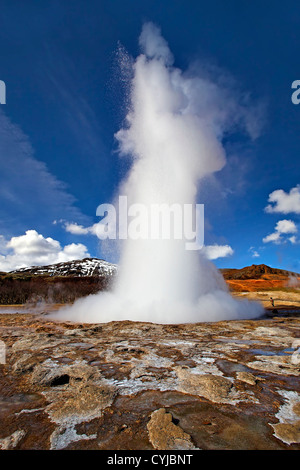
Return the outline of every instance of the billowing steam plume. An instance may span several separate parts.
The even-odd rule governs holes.
[[[226,162],[225,152],[221,142],[225,132],[241,124],[251,137],[255,136],[256,128],[248,111],[233,98],[233,94],[214,83],[207,76],[200,76],[196,73],[184,73],[173,65],[173,57],[166,42],[155,25],[148,23],[143,28],[139,41],[143,53],[132,63],[133,70],[131,86],[130,105],[125,127],[116,134],[121,153],[131,155],[133,161],[129,175],[120,188],[120,194],[128,196],[128,204],[142,204],[144,208],[156,204],[195,204],[199,183],[202,178],[222,169]],[[118,278],[112,292],[100,293],[77,301],[73,306],[64,308],[58,314],[57,318],[85,322],[106,322],[114,320],[130,320],[163,323],[181,323],[257,317],[263,312],[261,306],[255,303],[234,300],[228,291],[222,276],[211,262],[198,251],[186,250],[185,239],[129,239],[123,241]],[[146,229],[146,220],[140,217],[140,231]]]

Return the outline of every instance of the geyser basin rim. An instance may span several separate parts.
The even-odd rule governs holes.
[[[147,303],[139,303],[135,300],[122,299],[113,292],[102,292],[78,300],[71,306],[64,307],[57,312],[49,315],[54,319],[65,321],[71,320],[75,322],[86,323],[108,323],[114,321],[128,321],[158,324],[179,324],[213,322],[227,320],[257,319],[265,313],[264,309],[260,303],[245,300],[235,299],[225,291],[217,290],[202,296],[194,304],[188,301],[175,303],[166,301]]]

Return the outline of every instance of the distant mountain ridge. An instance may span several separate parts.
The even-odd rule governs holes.
[[[9,272],[10,275],[17,274],[44,276],[52,276],[50,277],[59,276],[81,277],[102,276],[111,276],[115,274],[117,270],[117,265],[105,261],[97,258],[83,258],[85,259],[58,263],[45,266],[36,266],[24,268]]]
[[[4,305],[15,304],[28,304],[30,305],[42,302],[62,304],[67,303],[71,303],[77,299],[92,294],[109,289],[114,280],[114,276],[117,270],[117,266],[113,264],[97,258],[85,258],[85,259],[59,263],[46,266],[36,266],[23,268],[7,273],[0,273],[0,304]]]
[[[300,274],[289,271],[270,267],[264,264],[257,265],[253,265],[249,266],[239,269],[230,268],[220,269],[223,276],[226,280],[234,280],[241,279],[239,280],[254,279],[285,279],[291,276],[300,276]]]
[[[48,303],[70,303],[82,297],[111,289],[118,270],[118,265],[96,258],[85,258],[85,259],[59,263],[46,266],[37,266],[22,268],[8,273],[0,272],[0,304],[4,305],[15,304],[30,304],[42,301]],[[296,278],[300,275],[288,271],[274,268],[262,264],[249,266],[241,269],[220,269],[231,291],[249,291],[267,289],[286,286],[288,282],[292,277]]]
[[[103,276],[111,276],[116,274],[118,269],[118,265],[106,261],[98,258],[84,258],[84,259],[58,263],[44,266],[35,266],[23,268],[9,272],[9,273],[0,272],[0,276],[9,274],[11,275],[42,276],[49,276],[53,277],[58,276],[80,277]],[[239,268],[222,268],[220,271],[226,280],[231,280],[239,279],[243,280],[250,279],[276,279],[285,278],[291,276],[300,276],[300,274],[289,271],[271,267],[264,264],[257,265],[253,264],[253,265],[238,269]]]

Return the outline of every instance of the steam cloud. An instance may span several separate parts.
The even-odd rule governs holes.
[[[221,142],[224,134],[239,125],[252,137],[256,137],[257,127],[249,109],[238,103],[232,92],[210,79],[207,73],[203,75],[195,72],[183,72],[174,66],[173,56],[159,29],[150,22],[143,27],[139,42],[142,52],[132,64],[132,74],[130,104],[125,127],[116,134],[121,153],[132,156],[132,165],[129,175],[120,188],[120,194],[127,195],[129,204],[138,203],[148,207],[152,204],[195,204],[199,183],[204,177],[222,169],[226,162],[225,152]],[[99,293],[77,301],[73,306],[61,309],[56,318],[84,322],[105,322],[117,320],[149,321],[159,323],[181,323],[257,317],[262,313],[262,307],[254,302],[234,300],[229,293],[222,276],[213,264],[199,251],[185,250],[185,240],[135,240],[129,239],[124,241],[121,251],[120,268],[117,280],[112,292]]]

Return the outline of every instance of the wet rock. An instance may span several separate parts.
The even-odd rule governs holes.
[[[180,426],[172,421],[172,414],[168,412],[163,408],[161,408],[153,412],[147,425],[150,441],[154,448],[158,450],[184,450],[195,449],[190,436],[182,430]]]
[[[278,392],[284,399],[284,404],[280,408],[276,416],[280,422],[272,425],[274,431],[274,435],[279,439],[287,444],[300,443],[300,394],[294,391],[286,391],[282,390]]]
[[[275,355],[262,355],[256,356],[256,360],[247,362],[248,367],[265,372],[272,373],[279,375],[283,374],[284,375],[299,376],[299,367],[297,367],[298,363],[294,364],[291,356],[285,356],[279,355],[273,354]]]
[[[49,348],[53,348],[64,342],[64,338],[60,338],[59,335],[55,335],[52,333],[39,333],[33,332],[35,333],[30,333],[17,341],[13,344],[12,349],[13,352],[21,351],[25,351],[32,350],[32,351],[39,350],[43,350]]]
[[[51,449],[62,449],[66,447],[71,443],[78,441],[96,439],[96,434],[88,436],[84,433],[78,434],[75,427],[82,422],[88,422],[94,419],[102,416],[103,410],[111,405],[114,399],[116,392],[115,388],[100,378],[99,374],[92,372],[89,367],[80,364],[73,366],[67,367],[60,371],[64,375],[55,376],[55,381],[59,376],[60,382],[65,377],[69,378],[66,384],[62,383],[58,386],[51,381],[52,389],[42,393],[50,403],[45,409],[51,420],[57,424],[58,426],[50,437]]]
[[[10,450],[14,449],[25,435],[25,431],[23,430],[17,430],[11,435],[5,438],[0,439],[0,449],[3,450]]]
[[[227,401],[233,385],[231,381],[227,378],[221,376],[213,375],[202,375],[193,373],[190,369],[186,369],[178,368],[177,373],[179,380],[179,385],[178,389],[183,392],[204,397],[214,402],[222,402]]]
[[[270,327],[260,326],[255,329],[255,334],[259,336],[276,337],[284,337],[289,336],[289,333],[283,329],[279,327]]]
[[[257,378],[252,374],[248,372],[240,371],[242,372],[237,372],[236,376],[238,380],[239,380],[243,382],[247,383],[250,385],[256,385],[257,382]]]
[[[291,363],[295,365],[300,365],[300,339],[295,339],[297,340],[293,341],[292,347],[294,350],[294,351],[291,358]]]
[[[31,353],[23,352],[21,355],[17,356],[13,356],[11,359],[12,369],[14,373],[19,374],[23,374],[27,372],[31,372],[36,366],[39,361],[36,356],[32,355]]]
[[[279,439],[288,444],[296,443],[300,443],[300,420],[293,424],[287,423],[281,423],[274,425],[273,426],[275,432],[275,436]]]
[[[66,424],[73,420],[77,423],[91,420],[93,417],[101,415],[102,410],[112,404],[115,393],[115,389],[111,386],[104,383],[99,385],[87,384],[69,386],[64,390],[60,392],[46,392],[45,396],[51,403],[46,407],[46,411],[55,422],[61,424]]]
[[[35,367],[31,377],[31,381],[34,385],[55,387],[57,386],[79,382],[86,382],[90,380],[94,381],[100,379],[100,374],[98,370],[82,362],[76,362],[70,365],[61,365],[51,359],[47,359],[47,360]]]

